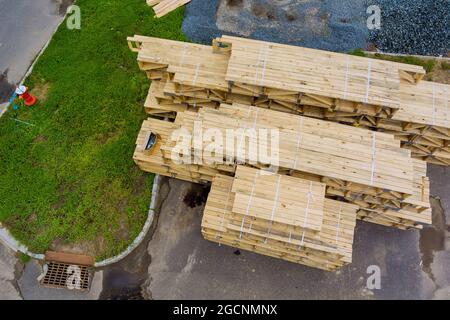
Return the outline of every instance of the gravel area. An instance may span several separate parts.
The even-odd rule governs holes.
[[[380,6],[382,14],[382,22],[381,29],[370,33],[369,40],[375,43],[381,51],[400,53],[427,55],[441,55],[445,56],[449,53],[450,47],[450,0],[373,0],[372,3]]]
[[[269,41],[329,50],[344,51],[365,46],[369,31],[366,26],[367,15],[364,0],[281,0],[277,1],[265,0],[193,0],[186,8],[186,17],[183,24],[183,30],[188,37],[194,41],[202,43],[210,43],[212,38],[225,34],[234,35]]]
[[[367,48],[373,44],[384,52],[431,55],[447,55],[450,45],[450,0],[280,0],[276,1],[264,0],[193,0],[186,6],[186,15],[183,25],[183,30],[190,39],[196,42],[209,44],[212,38],[225,34],[321,49],[344,52],[357,48]],[[370,31],[367,27],[367,8],[374,4],[380,6],[382,14],[381,30]]]

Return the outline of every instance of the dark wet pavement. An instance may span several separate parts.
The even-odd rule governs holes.
[[[148,267],[151,261],[151,259],[147,251],[147,244],[151,238],[152,232],[149,233],[142,243],[129,255],[124,259],[113,265],[102,268],[103,272],[103,288],[101,293],[99,299],[104,300],[141,300],[150,298],[142,288],[148,277]]]

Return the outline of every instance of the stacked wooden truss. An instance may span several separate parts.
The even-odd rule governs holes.
[[[147,0],[147,4],[153,8],[155,12],[155,17],[159,18],[184,5],[190,2],[192,0]]]
[[[138,138],[134,159],[141,169],[152,172],[198,183],[212,181],[216,174],[233,175],[235,171],[239,145],[243,147],[245,155],[249,155],[250,141],[253,137],[235,136],[234,150],[226,149],[224,155],[229,161],[225,163],[208,159],[204,156],[202,160],[212,160],[207,163],[195,164],[195,155],[203,155],[208,143],[191,145],[191,141],[175,139],[177,131],[182,128],[193,134],[195,122],[203,132],[209,129],[215,129],[225,137],[228,129],[250,128],[259,129],[279,129],[278,173],[319,182],[326,183],[326,196],[333,199],[338,199],[358,205],[361,209],[358,213],[360,219],[398,228],[420,228],[422,224],[431,224],[430,206],[428,201],[429,183],[426,173],[425,162],[410,158],[410,151],[400,148],[400,144],[392,135],[355,128],[332,122],[243,105],[222,105],[217,109],[211,108],[202,108],[197,111],[186,111],[178,113],[173,123],[162,120],[152,119],[145,121]],[[147,155],[144,149],[145,139],[151,131],[160,136],[160,143],[151,155]],[[173,152],[184,145],[191,151],[187,164],[178,164],[174,162]],[[247,157],[238,160],[248,165],[263,168],[266,166],[253,163]]]
[[[256,169],[239,166],[234,178],[217,174],[214,178],[205,208],[202,224],[202,234],[206,239],[223,244],[326,270],[335,270],[352,261],[352,248],[357,206],[324,198],[325,184],[281,175],[269,175]]]
[[[130,48],[138,53],[138,64],[153,81],[153,93],[146,103],[146,109],[153,114],[168,114],[190,107],[217,106],[221,103],[240,103],[365,127],[394,134],[402,143],[402,147],[411,150],[414,157],[435,164],[450,165],[450,114],[448,110],[450,98],[450,86],[421,80],[425,73],[422,67],[297,47],[225,36],[214,41],[213,47],[154,38],[136,36],[128,39]]]
[[[426,161],[446,165],[446,140],[450,141],[446,111],[448,86],[421,81],[425,71],[421,67],[231,37],[223,37],[214,41],[213,47],[154,38],[136,36],[128,39],[130,49],[138,53],[138,64],[152,81],[145,104],[145,110],[155,118],[145,120],[138,138],[134,159],[142,170],[198,183],[213,182],[203,221],[203,235],[210,240],[328,270],[332,270],[351,261],[351,242],[353,235],[352,208],[357,208],[357,219],[401,229],[418,228],[431,223],[431,211],[429,201],[429,182],[426,176]],[[325,229],[307,230],[288,221],[280,228],[297,228],[316,239],[311,244],[323,246],[316,250],[290,243],[292,236],[282,232],[266,238],[261,234],[271,229],[275,220],[260,216],[252,208],[242,213],[242,197],[248,200],[249,191],[233,187],[242,183],[239,172],[266,170],[265,165],[236,157],[236,152],[226,153],[221,161],[195,162],[196,157],[204,153],[206,145],[174,140],[181,128],[194,135],[194,127],[199,124],[202,131],[215,128],[225,136],[226,129],[278,129],[280,138],[278,171],[268,179],[280,179],[288,184],[293,180],[300,186],[305,183],[324,186],[322,224]],[[326,237],[336,231],[336,205],[344,206],[348,224],[346,251]],[[180,144],[192,152],[189,163],[174,163],[173,154]],[[160,136],[155,150],[148,154],[144,143],[151,132]],[[252,137],[236,137],[237,141],[251,141]],[[265,194],[261,203],[275,200]],[[248,221],[253,221],[259,228],[248,228]],[[278,218],[283,210],[277,207],[274,212]],[[269,209],[257,207],[265,213]]]

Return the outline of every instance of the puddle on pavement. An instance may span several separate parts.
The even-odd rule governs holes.
[[[210,186],[208,185],[202,185],[194,184],[191,188],[187,193],[183,200],[183,201],[188,207],[193,208],[200,206],[206,203],[207,198],[210,191]]]
[[[116,269],[118,270],[112,270],[104,271],[104,276],[108,279],[104,284],[103,290],[100,296],[100,300],[144,300],[145,298],[141,287],[145,280],[141,275],[137,274],[129,273],[125,271]]]
[[[152,233],[151,230],[147,236],[138,247],[125,258],[117,263],[107,267],[103,268],[103,289],[99,299],[102,300],[144,300],[149,298],[143,288],[148,278],[148,268],[151,262],[151,258],[147,251],[147,245],[151,238]]]
[[[432,271],[432,265],[435,253],[439,251],[445,250],[445,245],[446,233],[450,228],[446,224],[446,220],[445,213],[442,207],[439,199],[430,198],[431,205],[433,210],[432,221],[433,221],[432,226],[424,227],[424,229],[420,231],[419,247],[422,258],[422,269],[431,279],[435,284],[437,286],[435,277]]]
[[[10,97],[14,91],[15,87],[15,85],[11,83],[9,83],[8,78],[8,70],[7,68],[4,72],[0,73],[0,104],[8,101]]]

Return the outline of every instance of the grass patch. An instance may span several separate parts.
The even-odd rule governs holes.
[[[24,264],[28,263],[31,259],[31,257],[25,254],[20,252],[19,255],[19,259],[22,264]]]
[[[445,71],[449,71],[450,69],[450,63],[444,62],[442,62],[441,65],[441,69]]]
[[[138,170],[132,160],[135,140],[145,114],[142,107],[149,85],[144,74],[138,70],[135,54],[129,51],[126,41],[127,36],[138,34],[181,40],[186,40],[180,29],[185,9],[181,8],[161,19],[153,19],[153,12],[143,0],[78,0],[77,4],[81,9],[81,30],[68,30],[63,23],[26,83],[31,89],[40,87],[44,99],[32,108],[20,107],[18,111],[9,110],[0,120],[0,160],[2,165],[0,179],[0,220],[10,229],[11,233],[35,252],[44,252],[56,239],[63,239],[66,244],[74,244],[90,241],[93,247],[86,253],[95,255],[98,260],[121,252],[139,233],[146,219],[153,177]],[[30,123],[34,126],[10,120],[13,118]]]
[[[436,63],[435,59],[423,59],[411,56],[393,56],[376,53],[374,55],[370,55],[366,54],[363,50],[359,49],[354,49],[349,52],[349,54],[362,57],[368,57],[376,59],[385,60],[395,62],[408,64],[422,66],[426,71],[427,73],[431,73]]]

